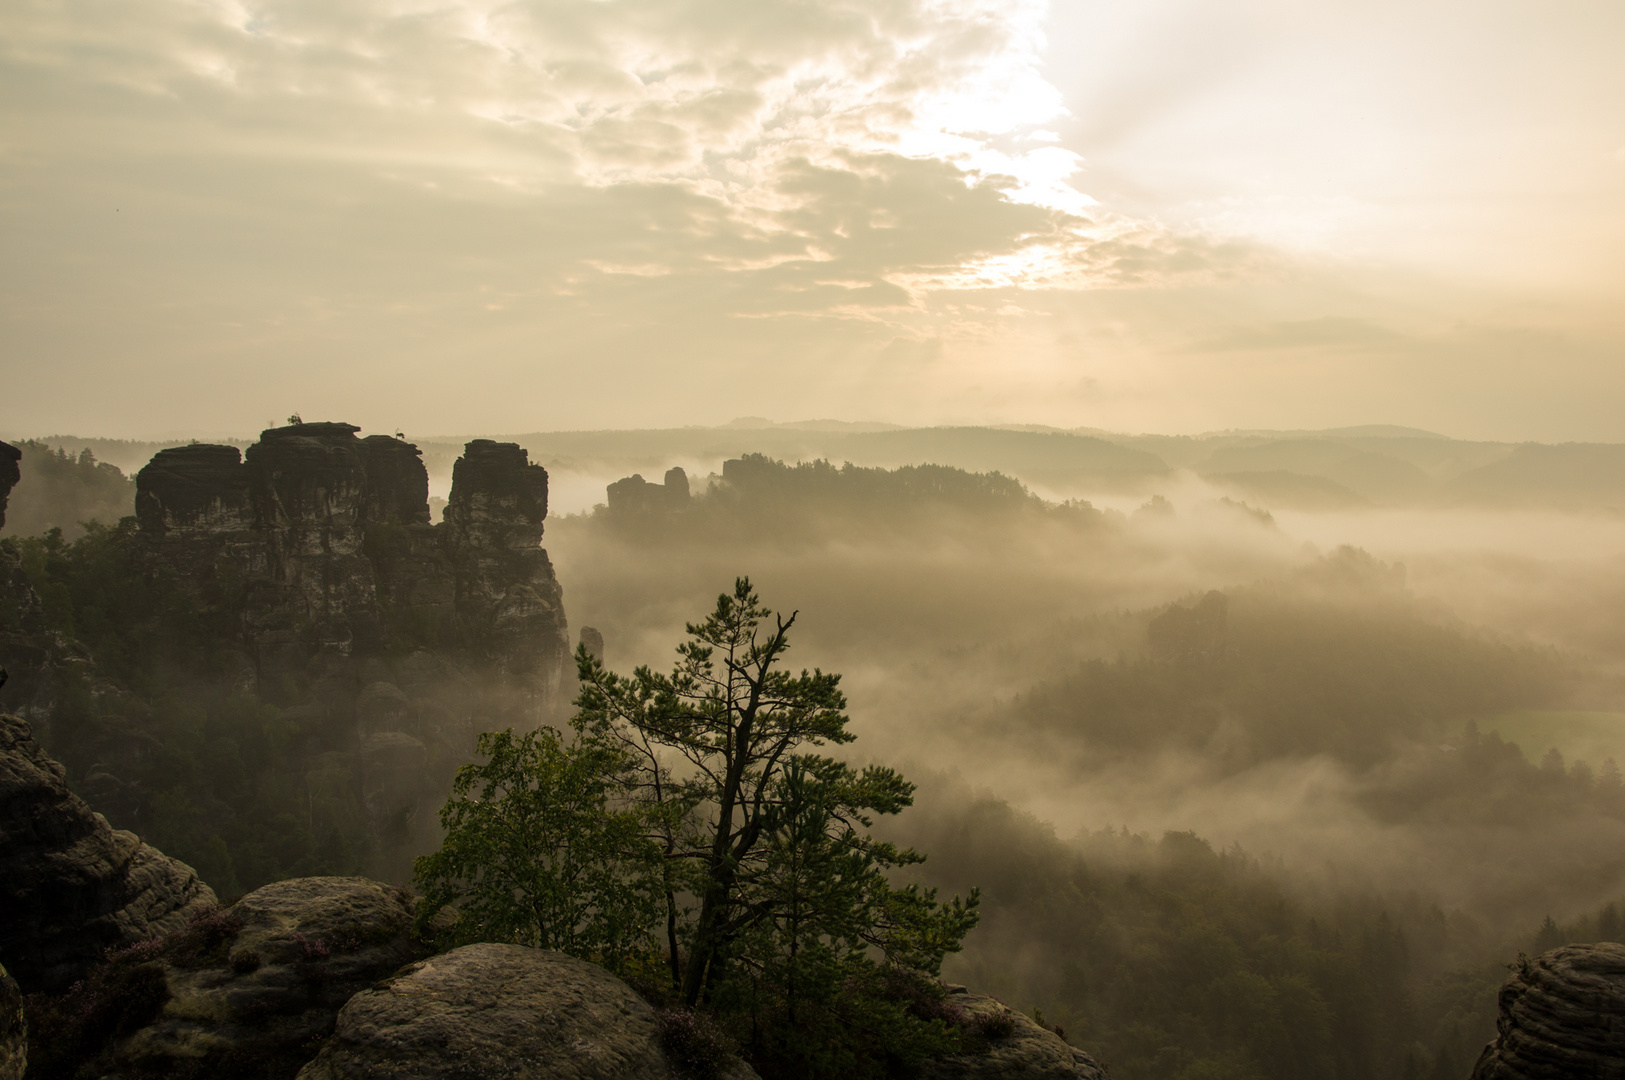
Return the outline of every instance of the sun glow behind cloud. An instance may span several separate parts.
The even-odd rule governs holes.
[[[888,157],[945,163],[960,171],[965,185],[993,184],[1002,199],[1073,216],[1093,203],[1070,185],[1078,155],[1054,145],[1017,145],[1065,112],[1059,93],[1042,75],[1044,4],[954,0],[906,0],[854,9],[836,3],[725,5],[709,2],[362,4],[336,9],[290,2],[195,4],[161,1],[144,9],[145,42],[119,47],[120,20],[92,17],[92,5],[30,5],[12,52],[26,64],[66,68],[80,54],[104,48],[121,58],[103,77],[202,108],[192,118],[217,125],[220,140],[298,156],[355,158],[404,176],[431,174],[472,194],[482,183],[542,197],[563,182],[603,189],[626,185],[675,185],[716,203],[744,229],[797,237],[805,232],[789,221],[819,193],[786,189],[783,178],[803,166],[849,172],[861,160]],[[259,130],[246,134],[236,122],[251,109]],[[762,259],[723,259],[719,264],[755,268]],[[1031,253],[1059,251],[1052,245],[1032,244]]]

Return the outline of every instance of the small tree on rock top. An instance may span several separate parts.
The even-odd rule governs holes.
[[[460,907],[459,939],[512,941],[558,949],[648,976],[656,927],[663,920],[671,989],[689,1009],[703,1002],[743,1034],[749,1055],[773,1077],[869,1077],[953,1048],[956,1037],[926,1002],[944,993],[932,977],[977,921],[977,895],[940,904],[933,890],[892,884],[893,872],[925,857],[869,836],[873,815],[897,813],[912,803],[913,786],[888,767],[857,768],[812,750],[851,741],[838,674],[780,669],[794,622],[762,607],[748,580],[740,578],[704,621],[690,626],[670,675],[640,667],[628,678],[609,672],[584,646],[576,654],[581,685],[570,745],[553,729],[481,736],[486,762],[463,767],[441,817],[448,831],[442,850],[416,864],[426,918],[448,903]]]
[[[640,666],[629,679],[613,674],[583,648],[576,653],[582,687],[574,724],[583,737],[613,741],[629,756],[633,796],[646,806],[664,856],[669,950],[682,1000],[692,1006],[715,984],[730,961],[759,969],[782,963],[771,951],[797,956],[813,942],[846,955],[877,948],[886,959],[934,974],[945,952],[955,950],[976,920],[976,897],[940,905],[930,891],[891,888],[885,872],[924,858],[867,836],[872,814],[895,814],[912,803],[913,786],[888,767],[858,769],[806,752],[808,748],[852,742],[838,675],[815,670],[794,674],[777,666],[787,651],[796,613],[784,618],[763,607],[747,579],[740,578],[704,621],[686,626],[690,639],[678,646],[678,662],[668,676]],[[679,907],[685,894],[698,906],[684,926]]]

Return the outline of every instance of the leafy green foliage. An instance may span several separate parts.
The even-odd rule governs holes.
[[[583,739],[566,748],[552,728],[516,736],[511,730],[480,735],[478,753],[486,760],[460,768],[440,817],[447,834],[440,850],[417,860],[415,873],[423,893],[422,911],[429,916],[448,903],[457,906],[461,917],[455,932],[458,941],[502,940],[594,958],[617,970],[652,950],[650,930],[657,916],[658,852],[644,835],[644,814],[639,806],[610,806],[628,766],[622,750],[601,740]]]
[[[656,1014],[662,1046],[679,1076],[687,1080],[715,1080],[722,1070],[723,1064],[737,1055],[738,1047],[706,1013],[684,1008],[662,1008]]]
[[[913,787],[892,770],[873,766],[858,771],[800,748],[851,742],[838,675],[778,669],[796,615],[785,619],[762,607],[748,580],[741,578],[702,623],[691,624],[670,676],[639,667],[629,679],[610,673],[584,649],[577,653],[582,690],[574,723],[584,735],[617,742],[633,766],[632,794],[648,806],[668,863],[669,949],[685,1004],[692,1006],[719,984],[729,964],[765,971],[789,955],[782,981],[793,1010],[798,972],[829,972],[867,947],[877,948],[890,960],[932,970],[973,924],[975,899],[939,906],[933,894],[890,888],[884,872],[920,860],[917,854],[874,842],[862,833],[874,814],[895,814],[910,803]],[[676,892],[686,886],[699,900],[680,964],[676,930]],[[679,778],[669,759],[683,763],[686,773]],[[804,941],[812,959],[801,959]]]
[[[1107,830],[1063,842],[1052,829],[1003,803],[939,779],[922,795],[923,813],[902,819],[891,829],[933,849],[932,879],[947,889],[975,880],[983,887],[982,923],[964,951],[953,959],[949,975],[1028,1010],[1035,1006],[1126,1080],[1234,1076],[1273,1080],[1380,1078],[1401,1075],[1407,1054],[1431,1070],[1434,1061],[1466,1063],[1494,1032],[1495,991],[1507,973],[1479,923],[1416,898],[1384,898],[1369,894],[1309,896],[1282,880],[1281,870],[1235,849],[1219,851],[1191,832],[1173,832],[1154,838]]]
[[[683,1011],[669,1025],[691,1075],[703,1075],[703,1032],[691,1013],[713,1011],[750,1058],[771,1077],[879,1076],[958,1045],[946,1019],[910,1008],[922,995],[895,995],[897,979],[929,980],[977,921],[977,896],[940,903],[932,889],[893,885],[890,875],[925,858],[868,834],[875,815],[894,815],[912,803],[913,787],[891,768],[856,768],[804,748],[851,742],[838,675],[778,668],[794,622],[762,608],[747,579],[740,579],[703,622],[691,625],[670,676],[639,668],[627,679],[608,671],[584,647],[576,654],[582,683],[571,746],[550,728],[520,736],[507,731],[481,737],[482,763],[463,767],[441,817],[448,833],[441,851],[417,861],[425,917],[449,902],[460,908],[462,940],[497,939],[562,949],[631,972],[657,1001],[672,993]],[[660,916],[665,915],[667,978],[662,987],[647,959]]]
[[[365,872],[370,856],[354,767],[340,755],[328,755],[298,714],[262,702],[232,685],[232,665],[248,662],[229,647],[239,637],[230,623],[208,613],[210,606],[142,563],[133,517],[112,526],[94,524],[70,543],[58,529],[37,537],[0,540],[19,561],[43,603],[45,626],[82,647],[95,661],[94,670],[77,663],[55,665],[51,721],[35,728],[43,744],[68,770],[69,783],[120,828],[128,828],[191,866],[224,898],[291,876]],[[16,612],[0,612],[0,632],[30,639]]]
[[[141,563],[135,518],[125,518],[111,526],[91,522],[79,538],[70,542],[59,528],[39,536],[1,541],[15,554],[43,604],[47,628],[76,639],[90,651],[105,676],[140,693],[155,693],[181,670],[191,674],[207,672],[218,662],[219,643],[234,636],[231,622],[204,616],[205,605]]]

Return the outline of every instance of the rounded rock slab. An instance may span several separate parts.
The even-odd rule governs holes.
[[[301,1080],[374,1077],[527,1076],[568,1077],[583,1080],[655,1080],[669,1075],[659,1044],[654,1012],[626,986],[601,968],[557,953],[511,945],[477,943],[407,967],[385,982],[352,998],[340,1014],[337,1029],[320,1054],[299,1073]]]
[[[655,1011],[622,981],[600,967],[559,953],[514,945],[486,943],[466,946],[408,966],[378,986],[355,995],[341,1010],[336,1031],[317,1056],[300,1071],[297,1080],[436,1080],[479,1076],[524,1080],[669,1080],[674,1075],[661,1048]],[[755,1075],[742,1067],[728,1074],[741,1080]]]
[[[985,1052],[956,1055],[925,1062],[920,1071],[921,1080],[1110,1080],[1107,1071],[1086,1052],[1070,1045],[1058,1035],[1021,1013],[986,995],[959,992],[950,997],[971,1024],[979,1023],[993,1017],[1001,1019],[1010,1033],[991,1040]]]

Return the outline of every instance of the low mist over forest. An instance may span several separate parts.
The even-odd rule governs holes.
[[[544,563],[523,572],[563,590],[557,624],[618,672],[670,666],[673,645],[741,574],[774,610],[799,612],[789,665],[841,673],[856,741],[841,750],[855,764],[892,764],[918,785],[914,807],[876,829],[930,857],[897,873],[955,895],[980,888],[982,921],[942,973],[1042,1017],[1126,1078],[1462,1078],[1494,1028],[1496,990],[1520,952],[1621,936],[1625,892],[1625,445],[1472,443],[1400,427],[1148,437],[1032,428],[925,428],[742,420],[726,427],[501,435],[543,466]],[[575,673],[520,685],[508,640],[467,621],[464,576],[483,527],[452,483],[487,444],[407,435],[427,466],[429,521],[363,508],[352,553],[378,581],[376,607],[346,630],[345,667],[322,668],[320,644],[271,679],[264,644],[317,641],[264,616],[281,598],[225,609],[237,549],[217,544],[204,585],[145,572],[156,550],[178,559],[177,498],[149,472],[139,521],[135,475],[166,445],[58,436],[24,442],[0,540],[14,575],[0,611],[0,660],[14,673],[0,706],[27,714],[76,789],[110,820],[196,867],[224,898],[294,874],[364,873],[405,882],[413,859],[439,844],[434,816],[477,733],[535,714],[558,726],[570,715]],[[339,698],[369,748],[358,757],[330,728]],[[444,620],[419,581],[447,583]],[[262,528],[246,509],[234,537]],[[252,622],[259,654],[236,643]]]

